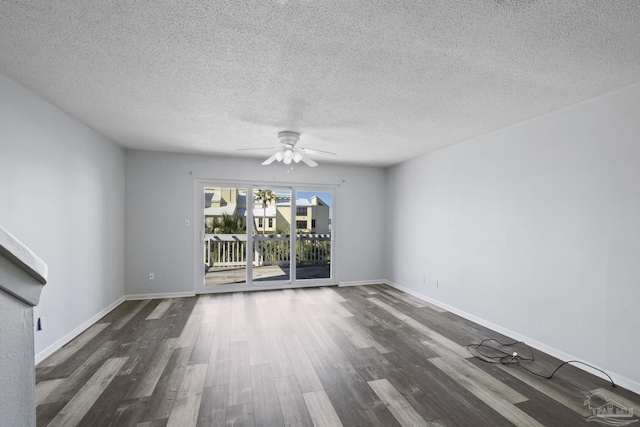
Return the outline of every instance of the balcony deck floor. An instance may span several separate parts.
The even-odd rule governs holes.
[[[245,267],[232,267],[234,268],[215,269],[210,269],[205,275],[205,286],[213,286],[226,284],[245,283],[246,275],[246,271]],[[253,267],[253,282],[276,281],[285,281],[290,279],[290,268],[275,265],[265,266]],[[312,265],[310,266],[297,266],[296,271],[296,278],[299,280],[316,279],[326,279],[330,278],[330,265]]]

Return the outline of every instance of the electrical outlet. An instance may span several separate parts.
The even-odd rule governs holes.
[[[149,272],[148,277],[149,280],[155,280],[155,273],[151,272]]]

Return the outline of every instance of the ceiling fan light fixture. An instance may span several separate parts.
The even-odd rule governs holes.
[[[284,153],[284,157],[283,162],[288,165],[291,164],[292,158],[293,160],[294,155],[293,151],[289,148],[287,148]]]
[[[295,163],[299,163],[302,159],[302,155],[298,152],[297,151],[293,153],[293,158],[292,158]]]
[[[279,162],[281,162],[283,160],[284,156],[282,152],[283,151],[277,151],[275,155],[275,159]]]

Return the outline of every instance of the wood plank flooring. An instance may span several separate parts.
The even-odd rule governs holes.
[[[325,287],[210,295],[196,297],[125,302],[36,367],[37,426],[184,426],[539,426],[594,426],[588,419],[593,411],[583,404],[587,396],[594,393],[632,409],[640,408],[640,396],[573,367],[562,368],[551,381],[542,379],[514,366],[491,365],[473,357],[465,346],[489,337],[506,342],[510,339],[386,285],[344,287]],[[536,361],[528,368],[549,374],[561,361],[536,351]]]

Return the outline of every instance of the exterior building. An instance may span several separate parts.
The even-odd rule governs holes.
[[[236,215],[244,219],[243,225],[246,224],[246,190],[234,188],[225,188],[215,187],[215,188],[205,188],[205,227],[209,230],[213,230],[215,220],[225,215]]]
[[[330,233],[330,206],[317,196],[313,196],[311,200],[305,199],[296,199],[296,230],[298,233],[313,234],[326,234]],[[291,218],[291,202],[289,197],[284,197],[276,199],[276,203],[278,214],[278,226],[289,230],[289,222],[288,218]]]

